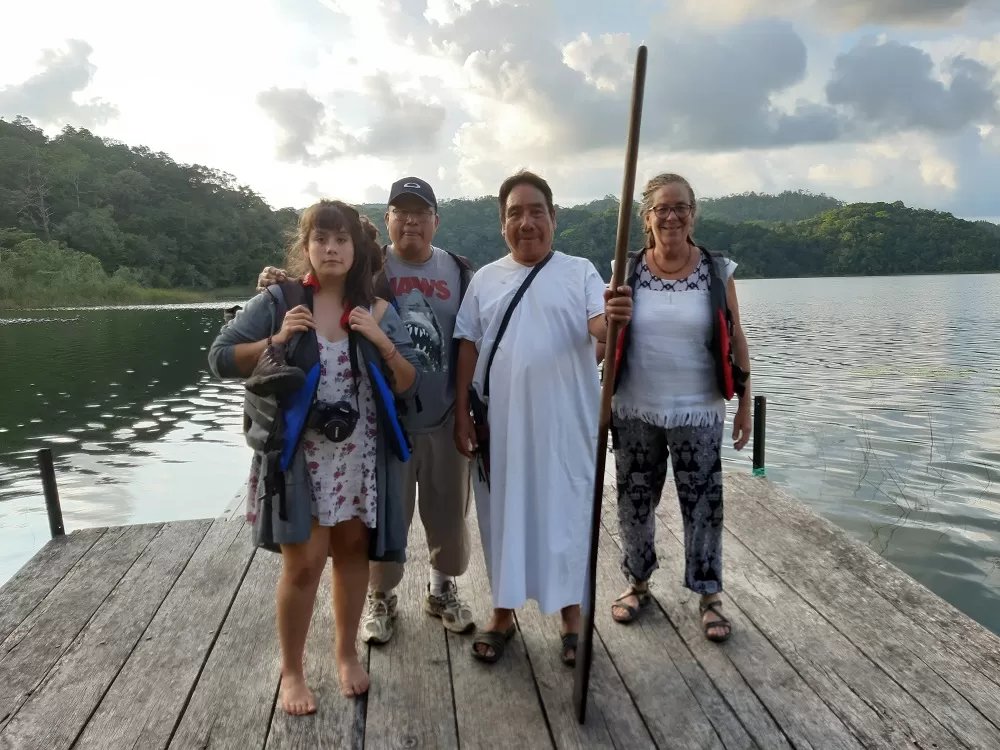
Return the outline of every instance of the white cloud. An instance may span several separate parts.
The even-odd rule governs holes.
[[[642,39],[650,49],[640,175],[674,168],[686,172],[703,194],[805,187],[851,199],[899,199],[926,205],[973,205],[982,215],[1000,215],[1000,197],[990,187],[1000,154],[995,92],[1000,77],[1000,33],[994,0],[962,0],[862,3],[851,0],[693,0],[665,5],[644,0],[610,10],[593,5],[566,14],[567,0],[261,0],[248,4],[236,0],[177,0],[140,24],[136,6],[123,0],[42,0],[19,6],[0,52],[0,101],[25,100],[40,114],[51,100],[64,104],[63,119],[125,142],[167,152],[179,161],[204,163],[231,173],[278,205],[302,205],[320,195],[355,200],[383,200],[390,182],[406,172],[432,179],[440,197],[493,193],[503,178],[519,167],[533,167],[551,180],[561,204],[588,200],[618,191],[635,46]],[[77,78],[64,78],[59,97],[41,97],[24,86],[49,68],[36,62],[44,50],[63,50]],[[840,29],[865,23],[881,43],[863,43]],[[86,40],[88,54],[72,56],[69,39]],[[102,101],[117,106],[117,116],[109,118]],[[974,62],[948,62],[959,55]],[[826,88],[834,80],[832,104]]]
[[[23,115],[45,125],[70,124],[87,127],[103,124],[117,115],[118,111],[114,105],[99,98],[93,98],[81,102],[79,94],[90,87],[96,68],[90,59],[93,49],[87,42],[77,39],[69,39],[63,49],[48,49],[43,52],[39,61],[40,71],[23,81],[0,88],[0,114],[10,117]]]
[[[624,33],[612,34],[602,34],[595,42],[587,32],[582,32],[579,37],[562,48],[563,61],[570,69],[583,73],[587,82],[600,90],[613,92],[623,87],[628,87],[632,79],[632,60],[634,52],[630,36]]]
[[[837,30],[851,30],[866,26],[889,26],[898,28],[956,26],[974,19],[996,18],[999,10],[994,0],[715,0],[708,2],[701,0],[680,0],[676,9],[671,7],[660,22],[668,24],[678,11],[686,21],[703,26],[719,26],[740,24],[752,18],[769,17],[793,18],[797,21],[830,24]]]

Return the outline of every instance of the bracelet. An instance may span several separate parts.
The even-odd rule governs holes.
[[[392,351],[387,355],[383,356],[383,362],[387,363],[398,354],[398,349],[393,345]]]

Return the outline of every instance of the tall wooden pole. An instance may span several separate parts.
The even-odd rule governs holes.
[[[592,663],[597,561],[601,520],[605,468],[611,412],[611,402],[615,377],[619,326],[617,322],[609,320],[606,341],[593,496],[589,556],[582,607],[582,618],[574,679],[573,703],[580,724],[585,722],[590,673]],[[637,53],[628,130],[624,176],[619,213],[611,288],[616,289],[623,284],[630,232],[645,78],[647,51],[646,46],[640,46]]]

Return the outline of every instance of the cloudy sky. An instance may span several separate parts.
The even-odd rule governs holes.
[[[1000,0],[175,0],[154,5],[143,0],[39,0],[4,11],[5,32],[0,50],[0,118],[23,114],[53,134],[66,124],[230,172],[276,206],[302,206],[318,197],[384,201],[390,182],[406,173],[432,180],[441,198],[494,194],[503,177],[523,166],[549,177],[559,203],[568,205],[620,192],[629,94],[636,46],[648,45],[649,61],[638,179],[668,170],[686,174],[702,196],[802,188],[851,200],[895,200],[972,217],[1000,218]]]

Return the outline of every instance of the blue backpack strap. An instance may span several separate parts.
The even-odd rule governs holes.
[[[385,436],[394,455],[402,462],[408,461],[413,450],[408,436],[400,421],[396,399],[382,370],[383,361],[375,346],[365,338],[349,332],[352,368],[357,368],[356,346],[360,348],[370,379],[379,414],[381,418],[380,424],[386,432]]]
[[[315,332],[310,332],[295,334],[286,347],[287,361],[306,371],[306,382],[298,391],[282,398],[281,403],[285,425],[285,438],[280,460],[280,469],[285,472],[290,466],[302,435],[313,403],[319,379],[320,369],[317,346],[313,343],[310,352],[309,341],[315,342]],[[276,311],[279,317],[279,324],[288,310],[303,304],[312,309],[312,290],[293,280],[269,287],[276,299]]]

